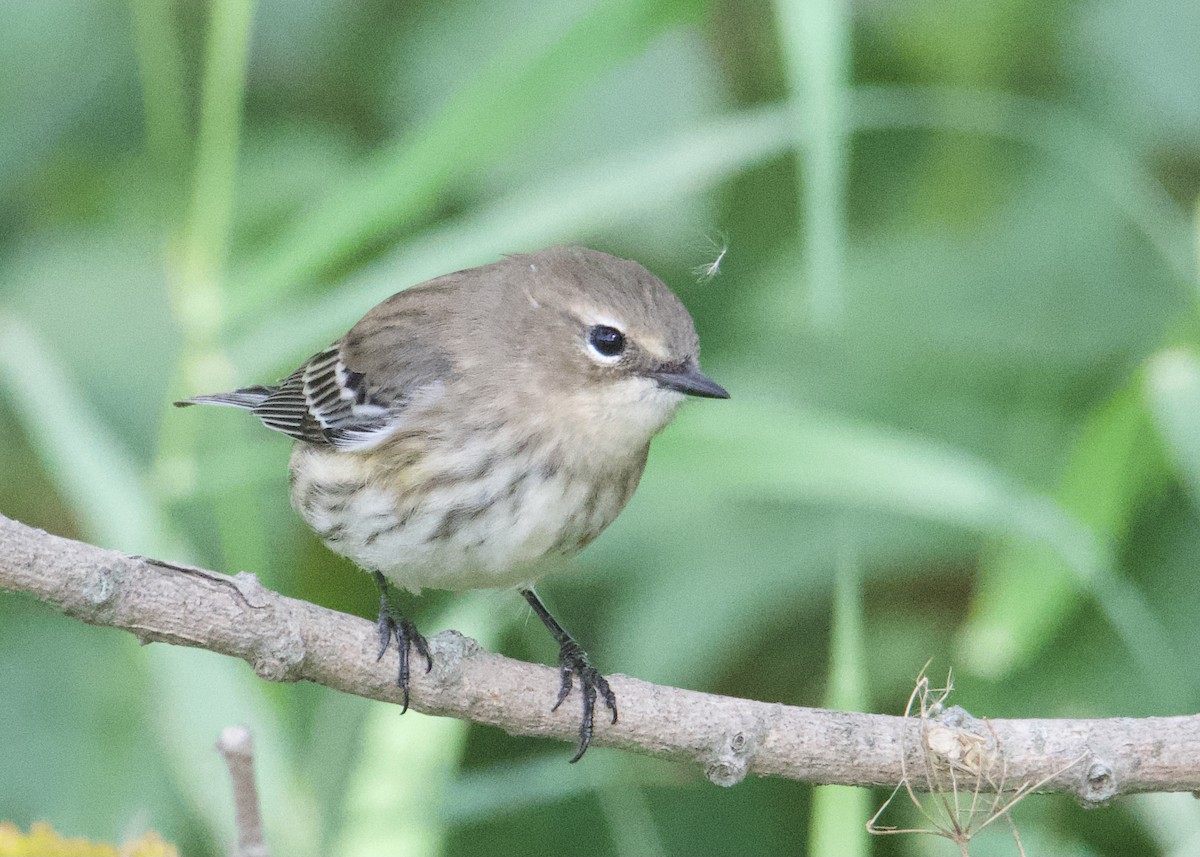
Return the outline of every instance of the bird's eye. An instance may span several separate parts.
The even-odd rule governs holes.
[[[591,328],[588,334],[588,341],[591,347],[600,355],[604,357],[615,357],[621,354],[625,347],[625,336],[621,331],[613,327],[604,325],[596,325]]]

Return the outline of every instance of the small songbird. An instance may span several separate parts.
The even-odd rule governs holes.
[[[591,741],[597,694],[617,721],[616,696],[580,646],[547,611],[532,586],[560,558],[575,554],[597,537],[629,501],[644,470],[651,439],[665,427],[686,395],[728,399],[728,393],[699,370],[699,341],[689,312],[666,286],[639,264],[581,247],[558,246],[443,276],[393,295],[369,311],[350,331],[278,384],[194,397],[175,405],[214,404],[249,409],[266,426],[296,439],[290,462],[291,501],[302,517],[330,548],[372,573],[380,591],[380,658],[395,638],[405,710],[408,704],[410,646],[432,667],[428,643],[390,598],[389,582],[418,594],[423,589],[517,588],[560,644],[558,709],[578,679],[583,708],[576,762]]]

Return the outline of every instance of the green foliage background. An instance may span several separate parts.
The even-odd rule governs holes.
[[[565,240],[639,259],[679,292],[697,318],[707,371],[733,392],[732,402],[692,405],[656,443],[644,484],[622,518],[543,593],[604,669],[660,682],[787,703],[901,712],[922,664],[956,673],[952,701],[990,717],[1178,714],[1198,710],[1200,399],[1194,202],[1200,182],[1200,5],[1160,0],[907,0],[849,5],[842,0],[446,0],[442,2],[65,0],[6,4],[0,29],[0,511],[31,524],[122,550],[256,572],[273,589],[368,617],[376,606],[369,579],[318,545],[286,504],[286,442],[243,415],[169,409],[172,398],[281,377],[389,293],[437,274]],[[153,825],[191,854],[220,852],[231,837],[230,797],[213,741],[231,721],[254,728],[271,844],[279,854],[607,854],[958,853],[932,837],[864,838],[863,824],[886,795],[756,780],[722,791],[691,769],[597,748],[571,767],[568,748],[396,710],[309,686],[267,686],[243,664],[76,624],[25,598],[0,595],[0,820],[50,820],[62,833],[114,840]],[[1030,797],[1014,813],[1030,854],[1190,854],[1200,840],[1200,811],[1192,797],[1158,795],[1087,813],[1063,797]],[[551,662],[554,646],[510,592],[421,599],[422,628],[454,627],[516,657]],[[980,853],[1016,853],[1010,834],[997,825],[972,846]],[[693,271],[727,248],[718,277],[700,282]],[[921,821],[897,803],[892,824]]]

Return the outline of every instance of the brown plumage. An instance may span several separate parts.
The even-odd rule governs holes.
[[[640,265],[585,248],[555,247],[434,279],[394,295],[373,308],[346,334],[275,387],[260,386],[182,401],[249,408],[269,427],[297,439],[290,466],[293,504],[330,547],[375,574],[380,583],[383,644],[396,635],[401,654],[400,682],[407,692],[409,643],[430,661],[423,638],[388,602],[386,580],[411,590],[518,587],[562,645],[560,704],[577,675],[585,693],[578,759],[590,740],[594,699],[599,691],[616,717],[615,697],[576,644],[548,614],[530,587],[548,569],[547,559],[573,554],[592,541],[618,514],[637,487],[652,438],[667,424],[685,395],[725,398],[727,393],[698,371],[699,344],[690,315],[669,289]]]

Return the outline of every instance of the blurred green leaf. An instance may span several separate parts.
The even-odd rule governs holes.
[[[1185,857],[1200,848],[1200,809],[1194,796],[1183,793],[1168,794],[1148,794],[1131,796],[1132,812],[1142,819],[1146,828],[1154,838],[1164,857]]]
[[[197,306],[217,299],[190,293],[216,287],[228,252],[246,67],[254,0],[211,0],[209,11],[201,87],[201,100],[188,215],[182,232],[178,272],[183,280],[182,320],[185,334],[192,335],[195,328],[212,325],[212,321],[192,318]],[[148,79],[151,69],[146,69],[142,79]]]
[[[132,0],[129,4],[138,58],[145,116],[147,148],[163,170],[173,173],[183,165],[189,145],[185,72],[180,41],[173,25],[171,4],[155,0]]]
[[[850,711],[869,711],[869,696],[862,596],[862,582],[853,544],[848,539],[838,564],[834,593],[833,622],[828,687],[822,706],[835,710]],[[869,789],[840,786],[816,787],[810,824],[809,849],[812,854],[867,855],[871,851],[866,823],[873,813],[870,804],[872,795]]]
[[[0,197],[9,197],[22,178],[34,171],[57,152],[57,146],[81,120],[93,112],[103,96],[109,114],[127,119],[135,102],[114,83],[132,67],[133,58],[119,5],[108,0],[66,0],[53,3],[16,3],[5,9],[4,50],[0,52],[0,114],[5,119],[0,124]]]
[[[888,431],[824,417],[802,416],[756,403],[744,404],[735,447],[728,442],[730,422],[714,410],[702,410],[686,424],[697,433],[688,440],[688,453],[710,463],[704,472],[705,479],[723,487],[725,499],[754,496],[898,513],[985,532],[1010,535],[1050,546],[1072,571],[1078,583],[1093,596],[1143,670],[1143,679],[1176,708],[1191,690],[1171,679],[1183,662],[1167,633],[1137,588],[1114,573],[1114,560],[1107,546],[1050,499],[1026,491],[1003,474],[959,452]]]
[[[524,33],[504,44],[484,70],[416,133],[374,154],[345,181],[335,195],[298,220],[281,239],[235,274],[233,321],[246,320],[304,280],[354,252],[386,230],[419,220],[457,174],[480,168],[517,143],[527,128],[601,73],[645,46],[655,35],[694,16],[696,5],[684,0],[603,0],[565,29],[559,20],[548,18],[541,33]]]
[[[844,542],[837,566],[834,591],[829,682],[824,702],[824,707],[844,711],[868,711],[870,704],[867,651],[865,647],[862,584],[859,560],[849,531],[841,535]]]
[[[1177,348],[1161,352],[1148,363],[1146,375],[1146,394],[1156,429],[1176,471],[1189,491],[1193,501],[1200,509],[1200,359],[1193,349]]]
[[[617,853],[645,855],[656,857],[667,854],[653,811],[640,786],[635,783],[619,782],[598,789],[599,802]]]
[[[1200,88],[1200,65],[1195,60],[1195,44],[1200,35],[1200,8],[1193,4],[1178,4],[1165,0],[1089,0],[1074,6],[1066,32],[1069,37],[1066,68],[1072,73],[1073,81],[1089,101],[1095,102],[1131,135],[1161,143],[1178,142],[1185,146],[1200,132],[1200,105],[1193,96]]]
[[[1196,277],[1187,218],[1135,151],[1072,112],[1055,104],[996,91],[959,90],[947,87],[858,87],[854,92],[853,123],[860,131],[914,127],[992,135],[1013,139],[1042,152],[1068,171],[1078,171],[1111,199],[1148,239],[1181,282],[1191,287]]]
[[[673,462],[681,476],[715,485],[725,497],[771,497],[812,504],[865,508],[907,515],[985,532],[1008,532],[1048,542],[1079,570],[1093,569],[1101,560],[1105,549],[1084,529],[1047,499],[1028,491],[998,469],[953,448],[884,427],[860,424],[831,415],[792,410],[747,396],[740,399],[736,416],[713,409],[696,409],[676,431],[688,433],[686,441],[667,448],[706,463],[702,471]]]
[[[1006,540],[985,553],[970,617],[961,632],[959,649],[962,667],[983,675],[1001,676],[1028,660],[1050,640],[1065,614],[1078,605],[1081,592],[1079,576],[1049,545]],[[1161,489],[1167,476],[1151,440],[1150,428],[1139,390],[1131,382],[1093,413],[1075,441],[1055,495],[1059,503],[1094,533],[1094,538],[1116,544],[1124,537],[1138,504],[1148,494]]]
[[[0,389],[21,419],[25,429],[63,494],[67,497],[88,538],[103,546],[153,556],[178,557],[185,554],[181,541],[173,533],[128,455],[106,425],[94,414],[85,395],[75,387],[55,355],[49,352],[27,322],[13,315],[0,315]]]
[[[86,395],[86,405],[121,451],[122,470],[137,469],[153,455],[169,385],[180,350],[165,288],[161,261],[154,257],[162,248],[161,238],[151,232],[151,212],[121,205],[121,220],[93,228],[47,228],[12,247],[0,265],[0,312],[20,318],[26,330],[40,341],[40,353],[48,353],[71,383],[71,395]],[[26,371],[22,380],[35,392],[37,380]],[[54,431],[81,434],[81,430],[65,425]],[[107,174],[104,182],[119,180]]]
[[[792,97],[791,111],[798,141],[803,139],[806,145],[796,147],[797,173],[802,210],[798,225],[803,238],[806,276],[807,304],[812,322],[820,329],[830,329],[840,321],[845,301],[843,271],[847,240],[847,192],[851,125],[848,108],[850,73],[850,4],[841,0],[775,0],[776,13]]]

